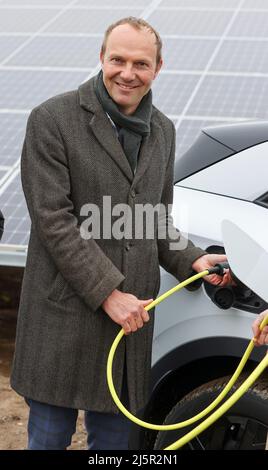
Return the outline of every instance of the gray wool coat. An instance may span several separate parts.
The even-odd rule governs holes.
[[[18,318],[15,354],[10,385],[21,395],[43,402],[72,408],[108,412],[118,412],[109,392],[106,381],[106,362],[111,345],[120,328],[101,308],[102,301],[116,288],[133,294],[141,299],[156,298],[159,287],[159,264],[179,279],[185,279],[191,274],[193,261],[205,253],[190,242],[184,251],[169,251],[168,240],[147,239],[82,239],[79,227],[86,218],[80,214],[81,206],[91,202],[102,208],[103,195],[111,196],[112,206],[122,202],[134,209],[136,204],[150,203],[154,206],[158,203],[171,204],[173,195],[173,170],[175,142],[174,126],[170,120],[153,106],[151,132],[141,145],[137,170],[134,176],[111,123],[95,96],[92,78],[76,90],[52,98],[34,109],[29,117],[22,155],[21,166],[22,183],[32,224]],[[123,338],[117,351],[114,364],[114,384],[120,396],[125,360],[130,404],[130,409],[134,412],[145,405],[150,375],[153,317],[153,312],[150,320],[140,331]]]

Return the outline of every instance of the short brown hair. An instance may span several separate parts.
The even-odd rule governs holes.
[[[156,41],[157,51],[156,58],[157,66],[162,58],[162,41],[158,32],[147,22],[141,18],[137,18],[132,16],[129,16],[121,19],[114,23],[109,26],[105,32],[105,33],[101,49],[102,54],[104,54],[106,50],[107,41],[109,36],[113,29],[120,25],[127,24],[131,25],[134,28],[138,30],[145,28],[149,31],[155,35]]]

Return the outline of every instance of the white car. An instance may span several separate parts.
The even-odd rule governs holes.
[[[152,391],[150,400],[141,417],[150,422],[171,424],[190,418],[206,407],[221,391],[235,370],[252,336],[251,324],[258,313],[268,307],[264,299],[251,290],[251,286],[237,281],[237,286],[221,288],[205,283],[195,292],[181,291],[170,297],[157,307],[153,348],[152,379]],[[268,122],[248,122],[204,129],[192,146],[176,163],[173,214],[175,225],[188,235],[195,244],[212,253],[225,253],[221,229],[223,220],[232,220],[239,225],[251,227],[253,235],[262,233],[268,240]],[[184,449],[222,450],[243,449],[259,450],[264,449],[268,427],[268,375],[266,371],[249,391],[217,422],[184,447]],[[162,449],[182,436],[196,425],[175,431],[158,433],[135,427],[132,440],[132,446],[144,449]],[[256,366],[265,353],[265,347],[255,348],[241,376],[242,381]],[[177,284],[176,280],[162,269],[160,294]],[[247,260],[249,254],[246,249],[241,258]]]

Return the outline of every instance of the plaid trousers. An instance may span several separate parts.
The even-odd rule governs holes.
[[[78,410],[41,403],[27,398],[26,401],[30,408],[28,426],[28,450],[65,450],[71,444],[72,436],[76,430],[76,423],[78,414]],[[91,411],[85,411],[85,426],[88,434],[87,443],[89,450],[123,450],[128,449],[128,444],[130,425],[130,421],[122,414],[117,415],[108,413],[103,413]]]

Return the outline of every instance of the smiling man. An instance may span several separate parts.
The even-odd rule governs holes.
[[[130,24],[123,23],[112,29],[106,35],[100,56],[103,74],[103,81],[107,91],[111,98],[117,105],[120,111],[126,115],[130,115],[134,113],[145,95],[149,92],[153,81],[156,77],[162,66],[161,50],[161,42],[159,37],[151,30],[146,27],[142,27],[138,29]]]
[[[70,444],[76,425],[78,409],[84,410],[89,449],[127,449],[129,422],[118,411],[110,395],[106,380],[106,363],[111,344],[121,327],[126,334],[118,349],[114,365],[116,390],[127,407],[134,413],[145,405],[149,386],[154,315],[151,310],[150,318],[145,308],[157,295],[159,288],[159,264],[181,281],[190,276],[193,270],[200,271],[224,260],[223,256],[209,255],[191,243],[182,243],[183,249],[171,250],[169,238],[159,238],[156,228],[152,237],[132,237],[103,235],[100,239],[85,235],[82,229],[86,205],[91,203],[102,213],[108,214],[104,201],[109,201],[111,210],[121,205],[128,206],[135,221],[135,207],[149,204],[152,208],[161,203],[167,210],[165,225],[169,222],[173,191],[173,169],[175,150],[175,132],[173,123],[152,104],[151,86],[162,65],[161,40],[157,32],[145,21],[130,17],[111,25],[106,32],[100,55],[102,67],[100,73],[83,84],[78,89],[52,98],[34,109],[29,117],[22,155],[21,170],[23,187],[32,223],[18,319],[16,345],[11,385],[20,394],[24,396],[30,408],[28,429],[29,437],[28,449],[66,449]],[[215,275],[210,282],[217,283],[222,281]],[[173,226],[179,240],[183,238]],[[102,226],[96,232],[104,233]]]

